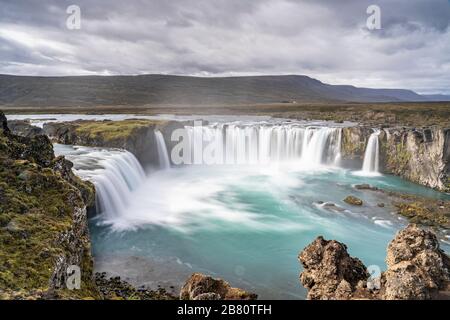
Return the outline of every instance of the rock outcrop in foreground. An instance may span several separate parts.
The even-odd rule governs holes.
[[[370,299],[401,300],[450,299],[450,259],[439,247],[439,243],[436,237],[432,232],[422,229],[413,224],[398,233],[387,249],[387,271],[382,273],[380,279],[369,279],[369,272],[359,259],[350,257],[344,244],[334,241],[327,241],[319,237],[304,249],[299,255],[299,259],[305,269],[300,276],[301,283],[309,290],[307,299]]]
[[[0,111],[0,299],[76,299],[89,297],[94,298],[99,297],[93,278],[93,268],[85,209],[94,202],[95,194],[93,185],[78,178],[71,171],[72,164],[63,157],[55,157],[50,139],[43,135],[27,137],[13,135],[9,129],[4,114]],[[68,290],[66,283],[70,266],[78,266],[81,271],[81,279],[80,290]]]
[[[347,247],[343,244],[334,240],[328,241],[323,239],[323,237],[319,237],[307,247],[299,254],[299,259],[303,265],[305,271],[301,274],[300,279],[301,283],[309,290],[307,298],[312,300],[321,299],[349,299],[360,281],[367,281],[369,274],[365,266],[359,259],[351,257],[347,252]]]
[[[185,300],[254,300],[258,297],[256,294],[245,291],[241,289],[231,287],[227,282],[221,279],[217,279],[198,273],[193,273],[182,288],[180,294],[180,299]]]
[[[388,269],[382,276],[382,297],[385,299],[431,299],[437,297],[439,290],[446,288],[450,281],[450,259],[439,247],[439,243],[436,237],[432,232],[420,229],[412,224],[405,229],[399,232],[396,237],[388,246],[386,262]]]

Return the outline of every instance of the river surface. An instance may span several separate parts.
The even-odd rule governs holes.
[[[55,145],[57,154],[64,154],[75,163],[75,168],[80,176],[93,180],[99,190],[103,190],[102,201],[108,203],[100,206],[101,214],[90,220],[92,247],[97,270],[121,276],[134,284],[150,286],[154,289],[160,285],[175,293],[191,273],[200,272],[225,279],[233,285],[255,292],[263,299],[305,299],[306,292],[297,279],[302,269],[297,259],[299,252],[319,235],[345,243],[351,255],[358,257],[373,270],[385,270],[386,246],[397,231],[406,225],[406,221],[395,213],[384,194],[367,190],[355,190],[354,185],[366,183],[385,189],[422,195],[434,198],[448,198],[448,195],[408,182],[393,176],[377,174],[364,174],[357,170],[344,169],[338,166],[339,151],[331,144],[322,151],[329,155],[328,163],[312,166],[304,161],[315,161],[314,157],[297,156],[287,147],[274,153],[284,161],[233,165],[194,165],[161,170],[145,175],[136,165],[131,154],[122,150]],[[339,141],[338,131],[317,129],[310,140],[318,143],[325,132]],[[342,199],[351,194],[364,200],[364,205],[359,207],[346,204]],[[305,146],[304,150],[315,154],[318,150]],[[443,243],[444,249],[450,249]]]

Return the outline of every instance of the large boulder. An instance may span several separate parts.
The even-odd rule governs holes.
[[[364,265],[357,259],[349,256],[345,245],[334,240],[328,241],[319,237],[300,253],[299,259],[304,268],[300,278],[301,283],[309,290],[307,299],[370,299],[403,300],[450,299],[450,258],[439,248],[439,242],[436,237],[431,231],[422,229],[413,224],[399,232],[389,245],[387,251],[387,271],[382,273],[380,277],[368,281],[369,276]]]
[[[384,273],[382,278],[383,288],[382,299],[430,299],[448,284],[450,280],[450,258],[439,248],[439,243],[435,235],[430,231],[421,229],[413,224],[400,231],[388,246],[386,259],[388,270]]]
[[[346,245],[334,240],[328,241],[320,236],[304,249],[298,257],[303,266],[304,270],[300,276],[301,283],[309,290],[307,298],[312,300],[323,299],[347,299],[351,298],[358,285],[362,281],[364,282],[370,277],[365,266],[359,259],[351,257],[348,253]]]
[[[227,282],[221,279],[217,279],[198,273],[194,273],[186,282],[182,288],[180,294],[180,299],[185,300],[254,300],[258,297],[256,294],[245,291],[241,289],[231,287]]]

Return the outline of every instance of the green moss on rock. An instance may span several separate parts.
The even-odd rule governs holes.
[[[343,201],[351,205],[354,205],[359,206],[363,205],[363,201],[360,199],[354,196],[347,196]]]
[[[99,297],[93,280],[92,261],[86,219],[86,204],[94,199],[93,186],[72,175],[69,162],[61,158],[54,158],[52,145],[46,136],[37,136],[32,139],[13,135],[6,129],[6,120],[0,111],[0,121],[2,125],[0,133],[0,298],[24,298],[29,299],[61,296],[68,299],[78,299],[84,296]],[[64,268],[68,264],[75,264],[81,266],[82,278],[81,290],[70,291],[64,288],[66,274]]]

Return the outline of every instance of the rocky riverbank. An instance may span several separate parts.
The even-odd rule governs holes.
[[[387,270],[379,275],[371,276],[368,269],[359,259],[349,256],[346,245],[334,240],[329,241],[319,237],[304,249],[299,255],[299,259],[304,269],[300,276],[300,282],[309,290],[308,299],[330,299],[343,300],[366,299],[403,300],[450,299],[450,258],[440,249],[438,241],[434,233],[412,224],[397,233],[396,237],[388,245],[386,258]]]
[[[86,216],[87,207],[93,204],[95,191],[92,184],[82,181],[71,172],[72,164],[62,157],[55,157],[50,140],[44,134],[30,138],[13,135],[8,128],[5,116],[0,111],[0,299],[15,298],[33,299],[38,298],[59,298],[76,299],[88,297],[99,298],[100,296],[93,279],[93,266],[90,248],[90,241]],[[68,290],[66,284],[68,277],[68,268],[73,265],[78,266],[81,270],[81,290]]]
[[[397,175],[407,180],[445,192],[450,192],[450,130],[436,126],[422,128],[402,127],[380,128],[381,132],[379,136],[380,148],[380,170],[385,173]],[[370,127],[361,127],[349,127],[343,129],[342,148],[342,156],[344,160],[348,159],[352,160],[356,159],[362,161],[369,136],[374,130]]]

